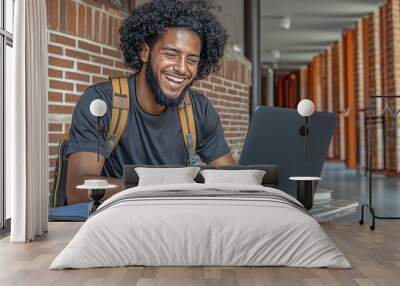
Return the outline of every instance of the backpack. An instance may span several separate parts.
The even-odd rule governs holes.
[[[128,77],[115,77],[111,79],[113,89],[112,112],[111,121],[106,139],[106,158],[109,157],[119,142],[124,133],[130,110],[130,103]],[[196,165],[196,126],[192,103],[188,91],[178,109],[179,120],[182,131],[183,140],[185,151],[185,165]],[[69,137],[69,130],[67,130],[59,141],[56,165],[54,175],[54,180],[53,187],[50,193],[50,207],[59,207],[67,204],[66,191],[68,160],[66,153]]]

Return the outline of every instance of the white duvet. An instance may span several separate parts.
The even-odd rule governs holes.
[[[350,264],[341,252],[330,239],[314,218],[289,204],[256,198],[240,198],[230,197],[222,198],[206,197],[158,198],[118,201],[124,196],[137,192],[179,190],[206,191],[212,189],[220,191],[259,190],[285,197],[294,202],[298,202],[290,196],[276,189],[253,185],[221,184],[181,184],[177,185],[151,186],[130,188],[106,200],[99,208],[100,212],[89,218],[72,240],[50,265],[50,269],[108,267],[135,265],[158,266],[278,266],[350,268]]]

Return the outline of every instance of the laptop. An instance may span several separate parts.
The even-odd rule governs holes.
[[[310,116],[308,122],[309,136],[308,161],[305,160],[305,137],[301,135],[300,129],[305,123],[304,117],[300,116],[296,109],[281,108],[260,106],[256,110],[253,116],[239,161],[239,165],[253,165],[258,164],[265,165],[274,164],[279,166],[279,188],[295,197],[296,191],[296,182],[290,181],[288,177],[295,176],[320,176],[323,166],[336,125],[338,116],[334,113],[322,112],[316,112]]]

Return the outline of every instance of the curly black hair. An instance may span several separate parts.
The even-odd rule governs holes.
[[[203,79],[212,72],[218,71],[220,60],[223,55],[225,46],[228,38],[226,31],[210,11],[212,7],[209,3],[199,0],[154,0],[140,6],[133,10],[132,14],[124,21],[119,31],[120,35],[120,45],[126,64],[135,70],[139,70],[143,65],[139,55],[145,42],[151,47],[168,27],[181,28],[186,28],[198,34],[201,40],[202,45],[198,70],[198,73],[195,79]]]

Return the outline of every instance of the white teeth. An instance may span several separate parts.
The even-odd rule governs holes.
[[[165,77],[170,80],[174,82],[179,84],[183,82],[184,80],[185,79],[178,78],[174,76],[165,74]]]

